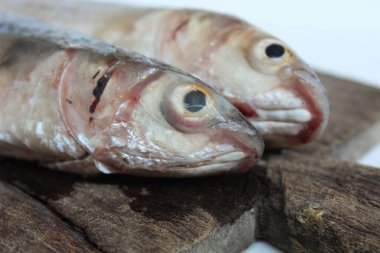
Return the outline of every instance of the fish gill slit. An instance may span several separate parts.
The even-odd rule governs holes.
[[[112,75],[113,71],[111,70],[112,71],[107,71],[104,75],[99,78],[94,89],[93,88],[92,94],[95,98],[91,104],[89,110],[90,114],[94,113],[97,106],[100,101],[100,99],[106,87],[108,82],[110,79]]]

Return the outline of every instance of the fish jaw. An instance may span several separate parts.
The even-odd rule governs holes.
[[[318,77],[314,72],[303,69],[297,69],[293,71],[295,76],[298,76],[292,82],[291,86],[294,91],[296,95],[302,99],[306,107],[311,114],[311,119],[307,123],[306,127],[298,135],[299,139],[301,143],[306,143],[320,137],[327,126],[329,114],[329,104],[326,92]]]
[[[213,128],[220,129],[224,131],[217,139],[216,143],[228,143],[238,151],[245,155],[239,162],[240,166],[237,167],[236,172],[242,172],[246,171],[252,167],[262,156],[265,147],[264,142],[261,136],[257,130],[240,113],[233,117],[234,121],[230,122],[221,123],[217,125],[213,126]]]
[[[325,90],[319,79],[314,72],[308,69],[290,67],[284,70],[286,77],[282,85],[270,91],[256,95],[253,102],[245,104],[245,106],[251,105],[251,110],[255,112],[247,116],[249,120],[258,130],[263,136],[266,142],[268,148],[282,148],[291,147],[308,143],[320,137],[327,125],[329,114],[329,104]],[[238,102],[237,107],[242,107]]]
[[[115,166],[115,164],[111,165],[103,162],[96,161],[95,164],[99,171],[106,174],[127,174],[136,176],[153,177],[182,178],[187,178],[203,176],[210,176],[229,173],[242,173],[252,168],[257,161],[257,156],[249,157],[244,153],[240,151],[235,151],[208,158],[208,163],[202,162],[193,162],[183,159],[182,162],[170,167],[166,165],[162,166],[157,163],[159,160],[155,160],[156,164],[152,163],[152,159],[148,159],[143,157],[139,157],[139,161],[144,161],[148,164],[154,165],[149,168],[151,169],[137,168],[131,168],[125,169],[121,166]]]

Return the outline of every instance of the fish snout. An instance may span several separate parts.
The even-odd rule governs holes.
[[[241,159],[240,165],[238,171],[245,171],[251,168],[262,156],[264,149],[264,144],[263,140],[261,136],[254,126],[253,126],[246,120],[242,114],[234,110],[234,113],[226,116],[229,120],[219,122],[211,127],[220,130],[222,134],[217,137],[220,143],[227,143],[232,146],[237,150],[244,153],[245,155],[243,159]]]
[[[296,67],[287,67],[284,71],[289,78],[286,86],[289,90],[291,92],[302,101],[303,105],[310,115],[309,120],[304,125],[303,129],[297,135],[301,144],[306,143],[319,137],[323,132],[326,127],[329,114],[329,104],[325,88],[316,74],[316,73],[307,67]]]

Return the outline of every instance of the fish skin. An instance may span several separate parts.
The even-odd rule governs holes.
[[[329,103],[323,86],[314,71],[283,42],[255,27],[237,18],[227,15],[198,10],[140,8],[123,5],[77,1],[62,1],[58,3],[45,0],[0,0],[0,8],[8,9],[24,13],[45,21],[84,32],[120,46],[129,48],[148,56],[159,59],[194,75],[216,89],[236,106],[262,134],[268,148],[286,148],[304,144],[319,138],[326,127],[329,115]],[[280,59],[269,59],[264,53],[266,46],[272,43],[281,44],[285,49],[285,55]],[[307,111],[311,118],[304,123],[296,118],[306,114],[301,110]],[[269,118],[270,112],[279,109],[276,115],[283,113],[280,119],[276,116]]]
[[[251,168],[261,156],[264,148],[263,142],[256,130],[236,108],[214,90],[196,78],[170,66],[84,35],[44,24],[32,19],[9,13],[0,11],[0,127],[0,155],[38,161],[48,167],[82,174],[103,173],[120,173],[152,177],[192,177],[246,171]],[[205,106],[199,111],[195,113],[186,110],[182,98],[193,89],[205,93]]]

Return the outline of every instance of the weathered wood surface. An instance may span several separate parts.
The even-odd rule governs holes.
[[[264,177],[263,184],[266,190],[261,197],[260,209],[258,219],[258,231],[257,236],[264,239],[289,252],[329,252],[333,253],[340,252],[380,252],[380,170],[342,162],[332,157],[325,157],[321,160],[293,155],[289,155],[285,160],[279,156],[273,156],[268,159],[266,168],[261,168]]]
[[[84,252],[89,251],[98,252],[92,244],[87,242],[81,233],[73,228],[68,221],[59,217],[47,207],[13,186],[0,181],[0,234],[1,238],[0,243],[0,250],[3,252],[25,252],[26,250],[30,252],[43,252],[62,251],[64,248],[66,252]]]
[[[254,241],[255,231],[257,236],[289,252],[380,252],[380,244],[376,239],[380,238],[380,192],[379,188],[380,170],[341,161],[353,159],[364,152],[377,137],[375,125],[380,121],[380,91],[348,81],[326,76],[321,76],[327,87],[331,103],[331,120],[325,135],[321,140],[313,144],[278,154],[268,154],[260,165],[249,173],[242,175],[180,180],[176,179],[145,179],[121,176],[84,177],[46,170],[32,163],[3,159],[0,163],[1,222],[0,235],[0,252],[6,252],[47,252],[97,252],[180,252],[239,252]]]
[[[170,179],[146,179],[117,176],[102,176],[85,178],[75,175],[50,171],[25,162],[12,161],[8,166],[3,166],[0,176],[2,180],[19,188],[44,202],[51,209],[67,220],[90,242],[97,245],[100,250],[106,252],[160,252],[193,250],[201,252],[209,245],[202,245],[202,241],[207,241],[217,227],[239,219],[245,211],[252,209],[252,203],[255,198],[255,182],[245,175],[186,180]],[[226,234],[221,244],[214,246],[226,248],[229,252],[238,251],[249,245],[254,238],[254,227],[250,226],[238,228],[237,234]],[[254,214],[246,217],[246,221],[254,221]],[[245,240],[246,244],[242,247],[241,242]],[[22,237],[13,239],[24,241]],[[0,235],[0,243],[4,237]]]

